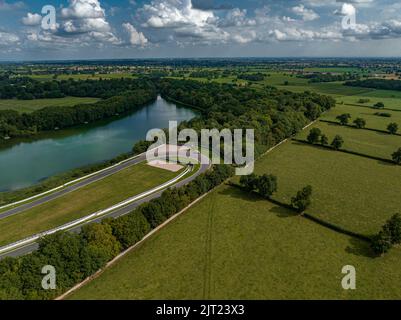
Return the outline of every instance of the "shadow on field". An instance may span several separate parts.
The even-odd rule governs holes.
[[[345,251],[348,253],[358,256],[368,257],[369,258],[373,258],[377,257],[371,248],[369,243],[355,238],[350,238],[349,242],[351,246],[346,247]]]
[[[245,192],[233,187],[229,187],[219,192],[220,194],[228,196],[245,201],[250,202],[254,202],[252,203],[259,202],[274,203],[274,200],[268,200],[263,198],[256,194],[248,193],[250,192]],[[294,212],[284,207],[277,204],[273,208],[268,211],[277,215],[277,217],[284,218],[293,217],[298,215]]]
[[[380,161],[380,160],[376,162],[379,164],[385,166],[395,166],[395,164],[393,163],[388,162],[384,161]]]

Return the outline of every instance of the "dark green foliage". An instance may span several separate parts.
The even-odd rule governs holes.
[[[351,119],[351,115],[348,113],[344,113],[346,114],[342,114],[336,117],[337,121],[338,119],[339,121],[342,125],[344,125],[348,124],[350,119]]]
[[[395,163],[399,165],[401,164],[401,148],[400,148],[392,154],[392,158]]]
[[[401,91],[401,81],[397,80],[375,79],[365,79],[367,80],[363,80],[346,82],[345,85],[350,86],[361,87],[378,89],[389,90]]]
[[[273,195],[273,193],[277,192],[278,187],[277,178],[276,176],[272,175],[267,175],[265,174],[258,178],[257,187],[261,196],[268,198]]]
[[[314,128],[312,129],[311,129],[309,134],[307,138],[307,141],[312,144],[318,143],[320,138],[322,134],[321,130],[318,128]]]
[[[311,204],[312,188],[311,186],[307,186],[302,189],[302,190],[298,192],[296,196],[292,198],[291,203],[291,204],[295,210],[300,213],[304,212],[310,205]]]
[[[142,213],[138,210],[129,214],[118,219],[111,220],[109,223],[112,229],[112,233],[121,245],[124,250],[141,240],[150,230],[150,226],[148,222]]]
[[[333,140],[331,144],[332,147],[336,150],[338,150],[343,146],[344,142],[343,138],[341,136],[337,135],[336,135]]]
[[[328,137],[324,134],[323,134],[320,139],[320,143],[324,146],[328,145],[329,143]]]
[[[373,236],[371,242],[371,246],[375,253],[381,255],[388,252],[393,246],[401,243],[401,214],[395,214],[386,222],[382,229],[377,235]]]
[[[396,134],[398,130],[398,124],[396,123],[391,123],[387,126],[387,130],[388,130],[390,134]]]
[[[396,245],[401,243],[401,215],[399,214],[395,214],[388,220],[385,226],[388,230],[391,236],[391,240],[392,244]]]
[[[381,112],[376,112],[375,115],[377,116],[384,117],[388,117],[388,118],[392,117],[391,113]]]
[[[385,106],[383,102],[379,102],[375,104],[374,107],[374,108],[379,109],[383,109]]]
[[[371,242],[371,247],[376,254],[382,255],[386,253],[392,248],[391,237],[391,236],[388,231],[380,231],[377,235],[373,236]]]
[[[366,124],[366,120],[362,118],[359,118],[355,119],[353,123],[354,123],[357,128],[360,129],[365,128]]]
[[[256,174],[252,173],[252,174],[240,177],[240,183],[244,188],[245,189],[250,192],[256,190],[258,186],[258,177]]]

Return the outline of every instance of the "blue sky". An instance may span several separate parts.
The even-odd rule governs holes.
[[[401,56],[401,2],[392,0],[251,0],[244,1],[212,0],[27,0],[0,0],[0,60],[92,59],[111,58],[204,57],[230,57],[251,56],[256,57],[283,56],[287,57],[308,56]],[[48,28],[42,28],[42,21],[45,15],[40,12],[45,4],[55,7],[55,23]],[[343,20],[351,23],[344,25]]]

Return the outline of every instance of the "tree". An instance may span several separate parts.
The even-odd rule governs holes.
[[[396,134],[398,130],[398,124],[396,123],[391,123],[387,126],[387,130],[388,130],[390,134]]]
[[[307,138],[308,142],[312,144],[318,143],[321,135],[322,134],[320,129],[318,128],[314,128],[312,129],[311,129],[309,134]]]
[[[338,135],[336,135],[331,144],[331,145],[335,150],[339,150],[342,146],[344,143],[344,141],[342,137]]]
[[[291,199],[291,205],[300,213],[304,212],[310,205],[311,203],[312,189],[313,188],[309,185],[305,187],[300,191],[298,191],[297,195]]]
[[[327,136],[323,134],[321,137],[320,142],[323,146],[325,146],[329,144],[329,141]]]
[[[365,128],[366,124],[366,123],[365,119],[361,118],[356,118],[358,119],[355,119],[353,123],[354,123],[357,128],[360,129]]]
[[[376,254],[383,255],[383,254],[388,252],[392,247],[391,235],[388,230],[382,230],[376,235],[372,237],[371,242],[371,247]]]
[[[351,119],[351,115],[348,113],[344,113],[346,114],[342,114],[336,117],[337,121],[338,119],[342,125],[344,125],[348,124],[350,119]]]
[[[391,241],[393,245],[400,244],[401,242],[401,215],[397,213],[397,214],[394,215],[388,220],[383,228],[387,230],[391,237]]]
[[[102,224],[97,223],[93,224],[87,225],[82,228],[82,236],[88,247],[94,250],[99,252],[104,258],[106,262],[113,258],[119,253],[121,248],[120,244],[117,240],[113,234],[111,225],[106,224]]]
[[[379,102],[375,104],[374,107],[374,108],[379,109],[383,109],[385,106],[383,102]]]
[[[397,151],[392,154],[392,158],[395,163],[399,165],[401,164],[401,149],[400,147]]]
[[[240,180],[240,184],[248,191],[250,192],[255,190],[257,189],[258,181],[258,177],[253,173],[250,175],[242,176]]]
[[[277,192],[278,187],[277,184],[277,177],[273,175],[268,175],[264,174],[264,175],[258,178],[257,185],[258,189],[261,196],[268,198],[273,195],[274,192]]]

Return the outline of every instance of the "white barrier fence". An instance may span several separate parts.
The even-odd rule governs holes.
[[[0,206],[0,210],[19,205],[44,196],[51,193],[55,192],[68,186],[89,178],[98,174],[119,166],[127,162],[140,157],[144,155],[148,152],[155,150],[163,146],[159,146],[141,154],[132,157],[124,160],[111,166],[105,168],[87,175],[66,183],[62,185],[47,191],[28,198],[12,203],[2,206]]]

